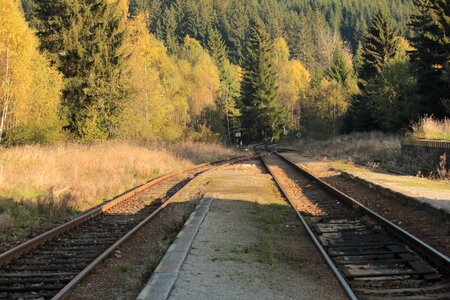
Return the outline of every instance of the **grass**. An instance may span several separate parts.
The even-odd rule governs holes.
[[[128,263],[122,263],[124,264],[120,264],[116,266],[117,270],[122,273],[127,273],[131,271],[133,269],[133,265],[132,265]]]
[[[413,131],[412,136],[417,139],[441,140],[445,140],[450,141],[450,119],[439,120],[434,118],[431,116],[426,116],[422,118],[417,123],[412,126]]]
[[[390,135],[379,132],[372,132],[370,133],[355,133],[348,135],[339,136],[331,140],[297,140],[293,142],[286,142],[287,146],[292,146],[302,151],[304,155],[311,156],[315,158],[324,159],[330,158],[334,160],[341,159],[351,161],[358,161],[366,163],[376,161],[384,161],[397,160],[401,153],[400,135]]]
[[[418,175],[432,178],[436,178],[437,167],[438,163],[431,153],[425,153],[418,159],[416,159],[403,155],[401,149],[401,141],[403,137],[399,135],[387,134],[380,132],[372,132],[368,133],[354,133],[347,135],[342,135],[330,140],[297,140],[293,142],[286,141],[283,145],[300,150],[304,156],[309,156],[315,159],[328,161],[339,162],[341,169],[351,169],[354,162],[361,163],[371,166],[368,170],[377,171],[378,167],[385,169],[391,169],[411,175]],[[342,165],[347,165],[345,168]]]
[[[284,236],[286,228],[285,219],[286,214],[292,214],[292,210],[290,206],[281,204],[267,204],[269,205],[256,206],[256,212],[254,216],[255,219],[260,228],[260,233],[257,241],[255,244],[248,247],[235,247],[229,250],[228,245],[216,245],[217,249],[226,249],[225,254],[215,255],[209,259],[214,262],[235,262],[244,263],[249,262],[249,256],[255,261],[271,265],[287,263],[292,263],[293,260],[284,253],[280,252],[274,242],[275,237]]]
[[[177,170],[181,170],[202,162],[220,159],[237,154],[232,150],[218,145],[189,143],[171,144],[138,144],[115,141],[110,141],[91,145],[79,144],[65,144],[50,146],[37,145],[8,148],[0,148],[0,242],[5,248],[8,241],[22,240],[34,235],[36,231],[42,230],[71,216],[87,210],[118,194],[158,176]]]
[[[288,259],[275,249],[273,242],[273,235],[282,235],[285,228],[285,223],[284,218],[285,214],[292,213],[292,209],[288,205],[272,204],[262,207],[257,207],[256,218],[261,227],[261,233],[258,242],[250,251],[255,254],[259,262],[263,262],[271,264],[278,262],[287,261]]]

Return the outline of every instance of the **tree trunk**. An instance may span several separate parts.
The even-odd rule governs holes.
[[[5,77],[5,89],[6,89],[4,98],[0,123],[0,144],[2,143],[5,130],[8,113],[10,97],[11,89],[10,67],[10,53],[8,48],[6,51],[6,56]]]

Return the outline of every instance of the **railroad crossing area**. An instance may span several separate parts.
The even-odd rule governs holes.
[[[184,228],[168,251],[138,299],[302,299],[346,299],[345,295],[331,271],[326,266],[294,212],[282,197],[268,174],[262,171],[258,161],[253,161],[232,167],[208,175],[209,182],[205,188],[207,195],[188,221]],[[189,248],[187,252],[175,250]],[[204,221],[198,226],[200,220]]]

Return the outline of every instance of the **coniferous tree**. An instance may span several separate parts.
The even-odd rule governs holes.
[[[248,12],[245,3],[239,0],[235,0],[231,10],[228,22],[228,39],[232,46],[233,51],[231,59],[235,64],[242,65],[245,59],[246,43],[248,30],[250,25],[250,21],[248,16]]]
[[[386,61],[395,57],[398,47],[397,34],[391,21],[382,10],[373,18],[370,26],[366,32],[364,37],[364,41],[362,53],[362,57],[364,62],[360,71],[360,77],[366,81],[380,73],[382,67]]]
[[[421,98],[421,104],[420,111],[423,113],[430,113],[442,118],[445,114],[444,103],[449,101],[450,87],[444,76],[448,72],[450,57],[450,2],[443,0],[438,0],[434,1],[426,0],[416,0],[417,13],[412,16],[411,25],[414,30],[414,37],[411,39],[413,47],[417,50],[412,51],[411,58],[416,70]]]
[[[244,109],[243,122],[248,134],[248,139],[258,140],[262,139],[273,140],[278,138],[282,130],[283,121],[282,110],[276,101],[277,95],[277,74],[272,62],[273,62],[272,43],[268,34],[259,23],[252,26],[248,42],[247,55],[245,62],[245,68],[242,92],[242,101],[244,105]]]
[[[62,0],[48,1],[36,0],[36,9],[34,23],[42,42],[42,47],[50,56],[65,78],[65,86],[63,90],[63,112],[68,121],[67,128],[71,134],[84,139],[91,140],[104,139],[110,136],[115,122],[115,117],[120,109],[122,101],[126,90],[122,70],[124,56],[121,52],[124,36],[124,12],[117,7],[117,3],[109,4],[104,0],[80,0],[76,1]]]
[[[380,75],[383,67],[386,63],[397,55],[398,47],[398,37],[391,21],[383,11],[379,11],[372,20],[370,25],[365,33],[360,55],[363,62],[359,69],[360,86],[362,93],[354,96],[347,117],[346,131],[368,131],[377,129],[370,110],[369,99],[365,88],[368,82]]]
[[[208,31],[208,39],[207,44],[211,57],[215,62],[220,69],[221,67],[228,58],[228,51],[224,41],[221,34],[219,30],[215,28],[210,28]]]
[[[333,61],[331,66],[328,72],[329,77],[339,83],[343,83],[347,81],[353,74],[353,70],[351,65],[345,61],[343,50],[341,45],[340,47],[337,47],[333,56]]]
[[[231,143],[233,142],[232,133],[240,128],[240,121],[239,123],[240,112],[237,107],[237,103],[240,93],[239,73],[237,67],[231,64],[228,58],[228,51],[221,34],[216,28],[210,28],[208,32],[208,48],[211,56],[218,68],[220,73],[220,79],[221,85],[220,92],[218,96],[218,105],[225,117],[225,123],[228,139]]]

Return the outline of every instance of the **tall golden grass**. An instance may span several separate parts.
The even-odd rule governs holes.
[[[18,232],[32,228],[37,228],[46,223],[58,222],[69,215],[78,211],[84,211],[124,191],[160,175],[185,168],[202,162],[215,160],[235,155],[234,150],[212,144],[181,143],[177,144],[140,144],[110,141],[91,145],[71,144],[48,146],[37,145],[9,148],[0,148],[0,236],[13,232]]]
[[[450,140],[450,119],[438,120],[431,116],[426,116],[421,118],[417,123],[412,126],[413,134],[414,138],[422,139],[439,140]]]

